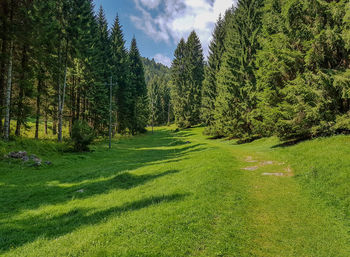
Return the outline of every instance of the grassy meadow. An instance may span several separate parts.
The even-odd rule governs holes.
[[[63,146],[49,139],[37,141],[28,138],[0,144],[2,154],[14,150],[25,150],[53,163],[53,165],[37,168],[27,166],[21,162],[5,159],[0,160],[0,256],[206,256],[350,256],[350,218],[349,214],[350,192],[350,136],[339,136],[302,142],[293,146],[284,146],[275,138],[262,139],[249,144],[237,145],[234,141],[209,139],[202,134],[204,128],[197,128],[175,132],[173,128],[162,127],[141,136],[119,138],[113,141],[112,150],[108,150],[107,142],[96,142],[89,153],[67,153]]]

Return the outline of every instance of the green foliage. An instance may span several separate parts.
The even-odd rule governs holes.
[[[203,51],[197,35],[193,30],[186,43],[184,39],[181,39],[175,52],[175,58],[172,65],[172,82],[173,86],[172,99],[173,103],[175,120],[178,126],[183,127],[190,127],[200,123],[200,115],[202,91],[202,85],[204,78],[204,62]]]
[[[173,109],[171,103],[171,70],[167,67],[161,64],[155,62],[154,59],[150,60],[146,58],[142,58],[142,59],[147,87],[149,102],[150,117],[149,124],[158,125],[165,125],[173,121]]]
[[[116,131],[123,133],[130,131],[137,127],[144,129],[145,122],[148,118],[147,114],[139,115],[137,121],[134,112],[134,83],[144,83],[144,73],[133,79],[129,59],[123,36],[122,27],[117,16],[110,32],[103,8],[99,8],[96,14],[93,0],[25,1],[6,1],[1,2],[0,13],[0,129],[2,134],[2,125],[4,105],[4,98],[10,41],[14,42],[12,92],[11,99],[11,118],[17,121],[15,133],[17,136],[24,135],[27,124],[30,119],[35,118],[37,125],[35,137],[40,138],[39,132],[40,122],[53,123],[52,130],[53,134],[57,135],[58,124],[69,122],[71,131],[73,123],[77,120],[88,120],[98,135],[106,135],[109,123],[109,84],[112,77],[113,85],[113,117],[112,122]],[[137,106],[144,106],[148,103],[138,103]],[[142,115],[147,117],[140,119]]]
[[[131,121],[130,131],[133,134],[141,132],[142,133],[146,132],[146,127],[148,123],[149,117],[149,107],[147,89],[144,73],[144,69],[139,51],[137,47],[136,39],[134,37],[131,43],[131,47],[129,53],[129,63],[130,81],[131,91],[132,93],[130,101],[131,103],[130,108],[132,120]]]
[[[154,59],[151,60],[147,58],[141,57],[144,68],[145,78],[145,80],[147,84],[155,77],[163,77],[161,76],[169,77],[171,76],[171,72],[169,68],[166,66],[162,64],[158,63],[156,63]]]
[[[215,104],[215,120],[214,127],[218,134],[234,137],[248,137],[254,134],[254,128],[252,122],[252,112],[256,105],[256,81],[255,72],[256,66],[255,61],[256,57],[256,53],[260,46],[258,38],[261,28],[261,18],[263,1],[259,0],[247,1],[243,0],[238,2],[238,6],[235,10],[230,24],[225,41],[225,51],[220,69],[217,76],[218,95]]]
[[[338,116],[344,119],[349,110],[349,49],[347,41],[349,22],[348,16],[349,10],[345,1],[331,2],[320,0],[287,1],[271,0],[242,1],[232,12],[231,24],[224,27],[224,48],[219,69],[214,68],[218,53],[211,49],[206,76],[203,105],[203,117],[210,126],[207,130],[211,135],[237,137],[244,140],[258,137],[276,135],[283,139],[306,138],[332,134],[341,129],[336,126]],[[219,34],[214,34],[213,48],[221,49],[215,45]],[[216,30],[222,26],[219,19]],[[215,98],[214,109],[211,105]],[[209,109],[215,110],[212,114]],[[343,120],[340,124],[345,124]]]
[[[223,57],[225,50],[225,46],[224,41],[226,36],[227,28],[233,13],[233,9],[229,9],[226,13],[224,18],[219,17],[213,33],[213,38],[210,44],[209,48],[209,52],[208,63],[205,69],[205,79],[203,83],[202,95],[201,118],[204,123],[209,126],[212,126],[214,121],[215,107],[215,103],[217,95],[217,75],[221,67]]]
[[[122,30],[122,27],[119,21],[119,17],[117,16],[114,22],[111,35],[111,42],[112,64],[112,70],[114,82],[116,82],[116,90],[114,90],[114,95],[116,103],[116,107],[117,119],[116,118],[117,126],[117,131],[121,133],[125,133],[126,129],[129,128],[132,121],[131,111],[132,97],[132,91],[131,87],[128,55]]]
[[[175,51],[174,56],[175,57],[172,64],[172,103],[174,111],[175,121],[180,127],[187,127],[191,125],[187,123],[186,117],[188,115],[187,111],[188,101],[185,90],[186,84],[185,60],[185,53],[186,43],[184,39],[181,39]]]
[[[88,151],[89,149],[89,145],[93,142],[95,135],[93,130],[86,121],[75,121],[72,128],[71,138],[72,138],[74,145],[74,150],[79,152],[82,151]]]

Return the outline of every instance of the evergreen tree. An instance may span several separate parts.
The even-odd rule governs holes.
[[[160,105],[160,92],[159,77],[155,77],[149,82],[148,87],[148,95],[149,101],[150,107],[149,105],[150,113],[150,123],[152,127],[152,132],[155,125],[159,125]]]
[[[202,90],[202,86],[204,78],[204,58],[201,43],[195,31],[190,34],[186,44],[185,59],[185,69],[187,77],[186,84],[186,88],[188,100],[188,111],[189,109],[188,117],[188,121],[191,126],[195,125],[200,123],[200,113]]]
[[[210,44],[209,49],[208,65],[206,66],[205,73],[205,79],[203,83],[202,100],[201,118],[204,123],[209,126],[213,125],[214,120],[215,106],[215,102],[217,95],[217,75],[220,69],[223,55],[225,51],[224,40],[225,40],[227,28],[225,26],[232,14],[232,10],[228,10],[223,20],[220,16],[215,26],[213,34],[213,38]]]
[[[110,49],[111,49],[109,37],[108,26],[102,6],[101,6],[98,13],[97,20],[96,38],[95,45],[95,49],[93,61],[93,66],[95,70],[95,79],[93,87],[89,94],[90,100],[90,112],[92,115],[91,119],[95,129],[101,133],[103,132],[105,127],[107,127],[109,114],[109,86],[106,85],[110,83],[110,79],[112,75],[110,68],[111,60]]]
[[[132,92],[130,87],[128,63],[128,55],[127,51],[125,47],[125,43],[121,25],[120,24],[118,16],[117,16],[114,22],[111,34],[111,40],[112,62],[112,71],[114,80],[117,84],[117,88],[114,95],[116,100],[117,112],[117,130],[120,132],[125,132],[126,128],[130,127],[132,116],[131,107],[132,97]]]
[[[22,128],[30,117],[35,119],[35,137],[39,138],[39,127],[44,118],[45,126],[45,133],[48,134],[48,125],[50,118],[53,124],[52,129],[53,134],[57,134],[60,142],[63,137],[63,126],[69,123],[70,129],[76,120],[83,119],[89,122],[98,133],[104,134],[108,125],[109,103],[109,89],[107,85],[111,77],[120,86],[114,90],[115,112],[118,119],[118,131],[123,132],[128,130],[134,133],[144,130],[148,119],[147,109],[148,103],[141,58],[134,42],[129,56],[126,50],[121,28],[117,17],[110,36],[108,26],[102,7],[96,17],[94,11],[93,0],[61,0],[57,1],[5,0],[0,3],[0,102],[0,130],[7,140],[10,135],[10,129],[11,119],[15,119],[17,124],[15,134],[20,137]],[[6,128],[3,132],[3,117],[5,121]]]
[[[189,101],[188,97],[189,93],[187,87],[187,83],[186,64],[185,60],[186,56],[186,44],[184,39],[181,39],[174,54],[174,59],[172,65],[172,83],[173,87],[172,94],[172,102],[175,118],[176,124],[180,127],[190,127],[189,118],[190,113],[189,106]]]
[[[256,97],[255,62],[256,53],[259,48],[258,37],[261,26],[261,11],[263,0],[240,0],[238,4],[237,8],[234,12],[225,43],[225,47],[226,51],[223,58],[223,62],[217,78],[218,82],[218,94],[215,105],[215,130],[217,134],[238,137],[250,137],[254,132],[254,128],[251,121],[252,117],[252,113],[256,104]]]
[[[179,127],[189,127],[198,124],[200,121],[200,111],[201,103],[202,85],[204,78],[204,60],[203,53],[200,41],[196,33],[193,31],[190,35],[187,42],[183,39],[181,39],[175,52],[175,58],[172,65],[172,82],[174,87],[172,95],[173,95],[173,103],[175,119],[176,122]]]
[[[133,111],[132,116],[133,117],[131,126],[130,131],[134,134],[138,132],[145,132],[147,124],[149,118],[148,101],[147,89],[144,75],[144,71],[142,62],[135,38],[133,38],[131,44],[129,55],[130,79],[130,83],[132,90],[132,101],[133,105],[131,110]]]
[[[171,101],[171,89],[170,91],[171,70],[167,67],[161,64],[154,61],[154,59],[150,60],[146,58],[143,58],[143,64],[145,72],[145,78],[146,80],[149,98],[149,104],[151,113],[150,118],[150,124],[161,125],[165,125],[170,123],[173,119]],[[154,114],[152,116],[152,109]],[[154,119],[152,122],[152,117]]]

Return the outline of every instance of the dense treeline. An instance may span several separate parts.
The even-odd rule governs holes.
[[[172,65],[172,97],[174,114],[176,123],[181,127],[189,127],[199,123],[200,121],[200,111],[201,103],[202,85],[204,78],[204,61],[203,52],[200,41],[195,31],[193,31],[190,35],[187,40],[181,39],[180,43],[175,51],[175,58]]]
[[[235,137],[247,140],[263,136],[278,135],[281,139],[306,138],[350,131],[350,73],[349,66],[350,36],[350,7],[347,1],[301,0],[239,0],[237,6],[227,11],[226,15],[218,20],[210,47],[210,53],[206,67],[202,92],[201,121],[208,125],[207,132],[213,135]],[[181,41],[175,53],[175,60],[173,64],[173,83],[179,88],[186,83],[187,76],[182,76],[185,65],[179,61],[186,55],[181,49],[185,48],[185,42]],[[182,115],[188,117],[185,110],[179,114],[175,109],[176,122],[183,127]],[[181,101],[173,100],[184,109],[185,105],[185,96]]]
[[[115,131],[122,133],[128,132],[133,134],[144,131],[149,117],[149,105],[142,61],[134,38],[129,51],[125,48],[122,27],[117,16],[110,32],[102,7],[95,16],[93,0],[52,0],[48,1],[30,0],[1,0],[0,5],[0,45],[1,49],[0,62],[0,130],[6,139],[9,139],[10,120],[15,120],[17,124],[15,134],[20,137],[22,128],[26,127],[28,119],[34,117],[36,121],[36,138],[38,138],[40,120],[45,120],[45,132],[48,133],[48,123],[52,124],[53,133],[58,135],[58,139],[62,141],[62,126],[68,122],[70,126],[77,120],[86,120],[98,134],[106,134],[109,118],[109,84],[112,83],[113,113],[113,122]]]
[[[169,124],[174,121],[173,110],[171,103],[171,70],[163,64],[156,63],[154,59],[150,60],[146,58],[142,58],[145,72],[145,77],[147,85],[148,90],[150,115],[149,124],[153,126],[165,125]]]
[[[148,84],[150,80],[151,80],[156,76],[161,77],[166,76],[169,80],[170,78],[169,77],[171,72],[170,68],[160,63],[158,63],[153,59],[151,60],[147,58],[142,57],[142,62],[144,66],[145,79],[147,84]]]

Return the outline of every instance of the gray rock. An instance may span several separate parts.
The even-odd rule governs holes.
[[[27,156],[27,152],[23,151],[19,151],[17,152],[13,152],[9,153],[8,157],[10,158],[17,159],[21,159]]]
[[[84,189],[80,189],[80,190],[75,191],[79,193],[84,193],[85,190]]]
[[[42,165],[41,161],[35,161],[32,166],[35,167],[40,167]]]
[[[48,161],[45,161],[45,164],[50,166],[51,164],[52,166],[52,162]]]
[[[260,167],[256,166],[251,166],[253,167],[249,167],[243,168],[243,170],[252,171],[254,171],[258,169]]]
[[[32,154],[32,156],[31,154],[29,158],[32,160],[38,159],[38,157],[36,155]]]
[[[35,162],[41,162],[43,161],[39,158],[33,158],[32,160]]]
[[[28,162],[29,161],[29,157],[28,156],[24,156],[23,158],[22,156],[22,161],[24,162]]]
[[[262,173],[263,176],[285,176],[285,174],[283,173]]]

